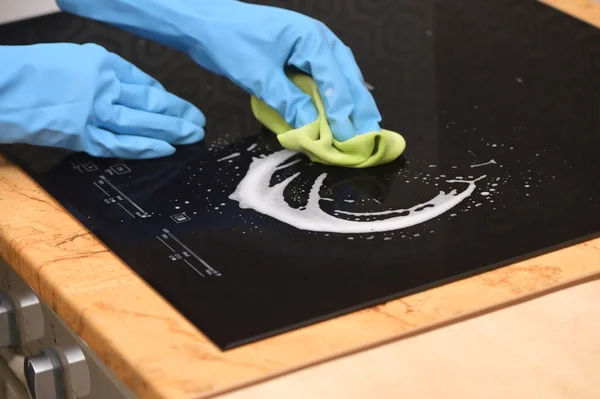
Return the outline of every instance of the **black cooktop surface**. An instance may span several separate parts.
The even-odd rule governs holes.
[[[511,263],[523,258],[599,235],[600,226],[600,31],[534,1],[452,1],[396,0],[390,1],[342,0],[322,2],[280,0],[269,3],[289,7],[323,20],[353,49],[383,114],[383,127],[403,133],[408,143],[404,156],[392,164],[366,170],[348,170],[312,164],[299,155],[298,162],[272,173],[271,186],[299,173],[284,192],[286,208],[306,211],[310,189],[322,172],[327,174],[319,194],[319,209],[336,218],[364,222],[408,215],[404,210],[412,208],[413,214],[439,214],[407,228],[382,232],[310,232],[246,208],[230,197],[255,159],[266,159],[282,149],[272,134],[263,130],[251,115],[248,96],[225,80],[202,71],[183,55],[107,26],[62,14],[0,28],[0,44],[58,41],[97,42],[129,59],[164,83],[168,89],[198,105],[208,117],[206,142],[182,148],[173,157],[149,161],[104,160],[47,148],[8,145],[2,149],[116,254],[223,350],[308,324]],[[448,206],[448,196],[461,199]]]

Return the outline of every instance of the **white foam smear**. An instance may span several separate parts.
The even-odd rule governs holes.
[[[241,153],[237,152],[235,153],[234,153],[225,157],[218,159],[217,162],[221,162],[223,161],[232,159],[237,157],[241,155]]]
[[[255,149],[256,148],[258,144],[256,143],[255,143],[251,145],[247,148],[247,151],[251,151]]]
[[[319,206],[319,202],[326,199],[320,197],[319,193],[327,174],[321,174],[313,183],[306,206],[300,209],[295,209],[289,206],[284,198],[284,192],[286,188],[299,174],[299,172],[270,187],[271,176],[278,170],[291,166],[299,161],[294,161],[281,166],[285,161],[298,154],[289,150],[283,150],[261,158],[254,158],[247,173],[229,198],[238,202],[240,207],[244,209],[251,209],[302,230],[348,234],[353,233],[366,233],[398,230],[428,221],[450,210],[472,194],[476,187],[476,182],[486,176],[482,176],[474,180],[447,180],[451,183],[467,184],[467,188],[459,194],[455,189],[448,194],[441,192],[435,197],[428,201],[410,208],[377,212],[352,213],[339,211],[334,212],[358,216],[371,216],[401,214],[384,220],[352,221],[338,218],[323,211]]]
[[[471,165],[471,166],[469,167],[474,168],[480,167],[492,164],[497,164],[497,162],[493,159],[489,161],[484,163]]]

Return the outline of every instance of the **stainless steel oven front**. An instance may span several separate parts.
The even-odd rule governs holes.
[[[2,258],[0,258],[0,399],[27,399],[31,398],[44,399],[135,399],[134,395],[108,368],[77,334],[72,331]]]

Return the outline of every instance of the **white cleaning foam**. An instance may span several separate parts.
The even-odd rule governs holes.
[[[223,161],[232,159],[237,157],[241,155],[241,153],[237,152],[227,156],[226,156],[217,160],[217,162],[221,162]]]
[[[474,164],[469,167],[474,168],[475,168],[484,166],[493,164],[497,164],[497,162],[493,159],[490,160],[490,161],[483,163],[478,164]]]
[[[482,176],[474,180],[448,180],[449,183],[467,184],[467,188],[459,194],[455,189],[448,194],[441,192],[432,199],[424,203],[416,205],[408,209],[391,210],[382,212],[372,212],[354,213],[339,211],[334,212],[360,216],[375,216],[393,214],[403,214],[381,220],[359,221],[352,221],[339,218],[325,212],[320,208],[319,203],[322,199],[319,193],[327,174],[322,174],[315,180],[310,191],[307,205],[301,209],[295,209],[289,206],[284,198],[284,192],[286,188],[299,174],[299,172],[270,187],[271,176],[278,170],[293,165],[297,161],[281,166],[280,165],[298,153],[288,150],[283,150],[261,158],[254,158],[246,174],[229,198],[238,202],[240,207],[244,209],[251,209],[302,230],[348,234],[355,233],[362,233],[381,232],[401,229],[425,222],[434,218],[453,208],[471,195],[476,187],[476,182],[486,176]]]

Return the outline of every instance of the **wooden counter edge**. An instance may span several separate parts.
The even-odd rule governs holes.
[[[600,1],[596,0],[537,0],[539,1],[567,14],[568,14],[575,18],[597,27],[600,28]]]

